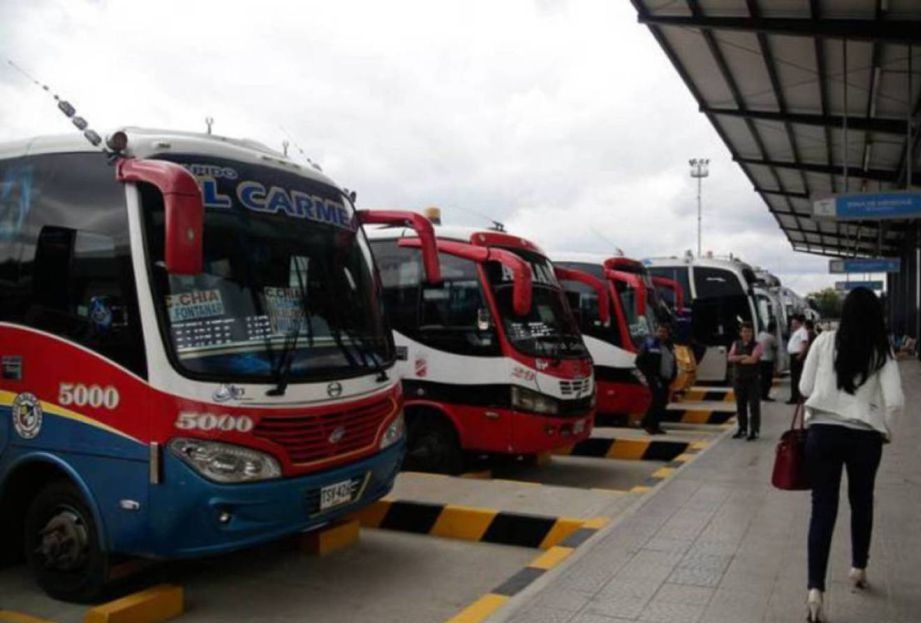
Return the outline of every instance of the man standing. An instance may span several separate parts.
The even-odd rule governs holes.
[[[801,401],[801,395],[799,389],[799,382],[802,374],[806,351],[809,342],[808,333],[806,329],[803,325],[805,317],[801,315],[793,316],[791,323],[792,334],[786,347],[790,357],[791,389],[791,396],[787,404],[796,404]]]
[[[760,365],[761,400],[771,402],[775,401],[770,396],[775,369],[775,364],[778,346],[775,335],[776,331],[776,323],[772,320],[766,328],[759,332],[756,339],[762,350]]]
[[[727,360],[734,365],[734,379],[733,383],[737,406],[738,429],[733,438],[747,437],[748,442],[758,438],[760,431],[760,404],[761,392],[760,388],[761,380],[760,360],[762,355],[762,347],[754,338],[753,325],[749,322],[742,322],[740,332],[740,339],[734,342]]]
[[[674,350],[670,337],[670,329],[664,322],[657,325],[656,335],[647,337],[636,356],[636,366],[646,377],[652,396],[650,405],[640,425],[651,435],[663,434],[666,432],[661,428],[660,423],[666,412],[669,396],[669,388],[677,373],[677,368]]]

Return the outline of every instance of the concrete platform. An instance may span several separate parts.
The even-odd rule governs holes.
[[[806,568],[806,539],[810,509],[809,492],[780,492],[769,484],[777,437],[789,426],[790,406],[769,402],[765,406],[761,441],[750,443],[730,439],[728,429],[718,442],[677,472],[675,476],[638,503],[555,570],[531,585],[489,620],[522,623],[614,623],[618,621],[652,621],[724,623],[783,623],[805,620]],[[915,360],[900,364],[908,406],[891,445],[886,446],[877,484],[874,537],[869,572],[872,590],[853,594],[845,581],[850,560],[849,509],[843,492],[829,570],[828,620],[834,623],[917,623],[921,607],[921,453],[921,367]]]
[[[588,489],[517,482],[503,479],[468,479],[409,472],[400,473],[393,491],[389,497],[395,499],[493,509],[546,516],[562,516],[586,519],[598,516],[610,516],[633,502],[634,498],[627,493],[612,490],[594,491]],[[537,470],[547,471],[545,467]]]

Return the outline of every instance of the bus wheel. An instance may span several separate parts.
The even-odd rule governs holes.
[[[56,481],[48,485],[34,498],[26,514],[24,541],[27,561],[38,584],[50,596],[64,601],[87,602],[98,598],[104,590],[108,574],[108,557],[100,547],[98,532],[94,517],[79,490],[68,481]]]
[[[454,475],[462,473],[464,464],[464,456],[456,433],[451,425],[439,417],[431,417],[427,414],[420,414],[409,432],[406,462],[406,469]]]

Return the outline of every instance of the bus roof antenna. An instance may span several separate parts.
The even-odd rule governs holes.
[[[7,59],[7,63],[13,68],[37,86],[49,94],[57,103],[57,107],[64,115],[70,119],[72,123],[94,147],[100,147],[103,141],[101,136],[89,127],[89,123],[82,117],[76,115],[76,109],[72,104],[53,93],[48,85],[43,84],[10,59]],[[109,152],[105,147],[101,147],[102,151],[111,157],[113,152]]]
[[[492,224],[491,229],[498,232],[506,232],[505,227],[503,223],[497,220],[491,220]]]
[[[209,116],[205,118],[206,127],[206,131],[208,135],[212,135],[212,127],[214,122],[214,118]]]

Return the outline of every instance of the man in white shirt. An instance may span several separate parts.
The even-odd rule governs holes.
[[[792,334],[787,345],[787,351],[790,357],[791,389],[791,396],[787,404],[796,404],[801,401],[801,396],[799,388],[799,384],[803,369],[804,361],[809,340],[808,332],[803,324],[805,319],[803,315],[796,315],[791,321]]]

